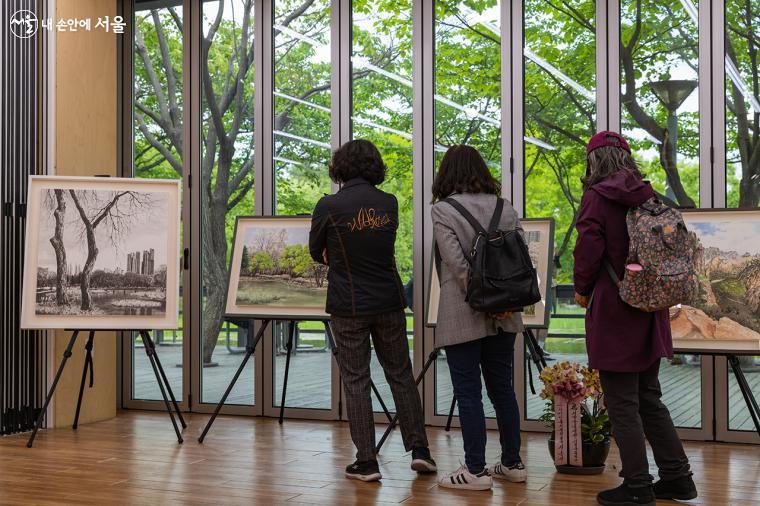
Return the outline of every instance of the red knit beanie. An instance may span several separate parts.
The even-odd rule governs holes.
[[[631,155],[631,148],[625,139],[618,133],[611,131],[601,131],[592,136],[587,145],[587,156],[596,149],[607,146],[617,147],[623,149]],[[615,139],[609,139],[609,137],[613,137]]]

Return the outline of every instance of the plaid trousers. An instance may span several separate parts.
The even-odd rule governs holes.
[[[346,404],[352,440],[357,448],[357,461],[375,459],[375,434],[373,410],[371,401],[370,368],[371,355],[370,340],[371,335],[375,351],[391,390],[398,415],[404,445],[407,451],[417,447],[428,447],[420,398],[415,384],[406,335],[406,320],[403,310],[363,317],[331,317],[332,328],[337,350],[336,356],[346,396]]]

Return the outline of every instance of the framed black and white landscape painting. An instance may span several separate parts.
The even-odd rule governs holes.
[[[29,186],[21,328],[110,329],[174,329],[178,327],[180,242],[180,181],[118,178],[31,176]]]
[[[226,308],[226,315],[257,318],[296,319],[326,319],[325,306],[327,290],[327,266],[313,261],[310,255],[308,241],[312,218],[307,217],[238,217],[234,234]]]

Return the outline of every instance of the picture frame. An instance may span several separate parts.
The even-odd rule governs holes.
[[[61,176],[30,176],[27,203],[25,258],[22,300],[21,327],[27,329],[176,329],[179,325],[181,180]]]
[[[760,240],[760,209],[690,209],[681,211],[687,229],[695,235],[698,242],[696,265],[699,288],[697,299],[690,304],[671,308],[670,319],[674,347],[681,349],[712,351],[720,350],[760,352]]]
[[[327,287],[327,266],[312,261],[308,248],[308,239],[311,226],[311,216],[239,216],[236,220],[229,271],[225,313],[229,317],[240,317],[257,319],[306,320],[326,320],[330,317],[325,311]],[[248,256],[247,275],[244,271],[244,246]]]
[[[550,319],[553,296],[551,285],[553,274],[554,229],[555,225],[553,218],[525,218],[520,220],[530,249],[532,260],[538,264],[536,267],[539,280],[539,288],[543,300],[531,308],[527,308],[522,314],[524,326],[528,328],[548,328]],[[436,267],[434,251],[431,256],[428,280],[426,315],[426,327],[435,327],[437,323],[437,316],[439,307],[440,287],[438,273]],[[532,244],[537,245],[531,249]]]

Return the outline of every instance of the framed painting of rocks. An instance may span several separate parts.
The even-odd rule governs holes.
[[[548,328],[551,309],[551,281],[553,274],[554,222],[553,218],[529,218],[520,220],[532,262],[537,271],[540,292],[543,299],[535,305],[523,308],[522,316],[524,325],[530,328]],[[436,326],[439,307],[440,292],[439,279],[434,256],[431,260],[431,271],[429,276],[426,318],[426,326],[431,327]]]
[[[312,260],[308,246],[311,217],[238,217],[234,235],[225,313],[229,316],[283,319],[326,319],[325,306],[327,290],[327,267]]]
[[[683,212],[684,220],[697,245],[695,262],[699,285],[699,294],[692,304],[671,308],[670,315],[674,346],[678,348],[760,351],[760,210],[696,210]]]
[[[22,328],[103,329],[173,329],[178,328],[180,243],[180,181],[118,178],[31,176],[28,190],[24,277],[21,322]]]

